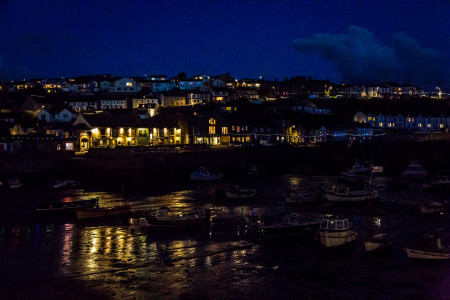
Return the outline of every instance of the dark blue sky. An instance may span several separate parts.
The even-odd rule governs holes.
[[[259,76],[269,79],[303,75],[329,79],[335,81],[377,81],[385,79],[402,82],[407,81],[424,86],[439,85],[449,87],[450,1],[374,1],[337,1],[156,1],[110,0],[72,1],[0,0],[0,80],[21,79],[35,77],[55,77],[110,73],[116,76],[143,76],[151,73],[172,76],[184,71],[189,76],[204,72],[214,75],[229,72],[238,78],[255,78]]]

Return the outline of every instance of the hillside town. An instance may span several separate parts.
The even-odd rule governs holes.
[[[267,81],[261,76],[256,79],[236,79],[228,73],[216,76],[201,73],[188,78],[185,73],[181,73],[171,79],[164,75],[147,75],[143,77],[117,77],[107,74],[54,79],[36,79],[6,82],[0,85],[0,151],[6,152],[27,151],[62,151],[85,153],[94,148],[147,147],[197,145],[224,146],[318,145],[328,143],[352,143],[382,140],[392,142],[400,141],[449,140],[450,111],[448,95],[442,93],[439,87],[430,93],[408,83],[385,82],[374,84],[336,84],[326,80],[319,80],[303,76],[287,78],[283,81]]]

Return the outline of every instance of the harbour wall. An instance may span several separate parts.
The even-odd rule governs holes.
[[[309,172],[317,174],[338,174],[358,161],[369,160],[376,164],[383,164],[386,175],[399,175],[411,159],[419,159],[433,175],[450,173],[450,143],[446,141],[428,141],[430,142],[391,144],[387,143],[355,144],[351,147],[342,144],[313,146],[291,147],[284,146],[264,147],[216,148],[218,149],[178,152],[150,152],[127,148],[123,149],[92,149],[84,157],[69,156],[59,153],[30,153],[4,154],[0,155],[0,172],[1,180],[14,176],[20,177],[31,184],[46,185],[50,177],[61,178],[74,178],[80,180],[84,186],[101,186],[119,188],[122,183],[133,189],[145,189],[154,186],[189,183],[189,173],[202,164],[212,170],[220,171],[229,178],[245,174],[250,164],[256,164],[268,173]]]

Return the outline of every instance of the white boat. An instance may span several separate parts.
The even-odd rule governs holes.
[[[211,172],[206,168],[202,166],[195,170],[197,171],[191,172],[190,177],[191,180],[200,181],[205,181],[216,180],[222,178],[222,174],[219,172]]]
[[[21,183],[19,178],[11,178],[7,180],[8,185],[9,189],[17,189],[21,187],[22,185],[22,183]]]
[[[450,259],[450,247],[443,246],[441,242],[441,238],[433,234],[426,234],[417,241],[415,245],[408,247],[404,248],[406,251],[409,258],[422,259],[439,260]]]
[[[392,234],[388,233],[380,233],[372,236],[367,239],[364,243],[365,251],[367,252],[371,252],[383,250],[392,248],[394,240]]]
[[[378,191],[371,189],[352,190],[351,188],[347,187],[343,187],[333,186],[332,190],[325,192],[324,196],[327,201],[336,203],[343,202],[355,203],[367,201],[371,199],[376,199],[380,197]]]
[[[238,185],[233,185],[235,186],[230,187],[225,190],[225,194],[226,198],[231,199],[248,199],[253,198],[257,195],[257,190],[254,188],[248,188],[242,187]]]
[[[354,166],[347,170],[347,173],[356,174],[360,174],[358,175],[365,174],[370,174],[372,171],[372,165],[368,162],[362,162],[354,165]]]
[[[422,179],[428,177],[429,173],[419,162],[415,161],[410,161],[409,165],[407,167],[401,174],[402,178],[415,179]]]
[[[294,186],[290,188],[285,198],[285,202],[288,204],[298,204],[309,203],[313,202],[317,200],[317,196],[313,192],[302,189]]]
[[[317,236],[322,246],[327,247],[335,247],[347,245],[355,242],[357,234],[352,228],[352,223],[346,218],[332,217],[327,218],[323,218],[321,222],[319,232],[318,230]]]
[[[280,223],[276,223],[271,225],[264,225],[262,228],[265,235],[270,235],[291,234],[312,231],[318,228],[321,223],[321,221],[317,219],[311,218],[301,218],[299,214],[295,213],[291,213],[283,219]]]
[[[449,192],[450,190],[450,181],[447,176],[437,176],[437,178],[435,180],[423,185],[423,188],[428,191],[433,192]]]
[[[419,204],[419,212],[422,214],[442,214],[444,211],[444,206],[441,202],[435,201],[432,201],[428,202]]]

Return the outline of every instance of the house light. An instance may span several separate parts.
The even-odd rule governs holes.
[[[93,128],[92,131],[93,134],[97,135],[99,133],[99,129],[97,128]]]
[[[123,134],[124,133],[124,129],[122,128],[119,129],[120,134]]]

